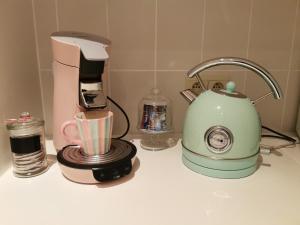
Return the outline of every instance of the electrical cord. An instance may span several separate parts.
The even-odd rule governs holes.
[[[276,138],[286,140],[290,142],[296,142],[296,140],[295,139],[291,137],[281,133],[265,126],[262,126],[262,128],[267,130],[275,134],[276,134],[278,135],[274,135],[264,134],[260,136],[265,137]]]
[[[283,148],[293,147],[300,143],[300,142],[291,137],[274,130],[265,126],[262,126],[262,128],[267,130],[277,135],[268,134],[264,134],[260,136],[262,137],[275,138],[284,140],[288,141],[288,143],[276,146],[272,146],[263,144],[260,144],[260,152],[263,154],[269,154],[273,151],[278,149]]]
[[[123,114],[125,118],[127,123],[127,127],[124,133],[120,136],[115,138],[116,139],[120,139],[127,135],[129,131],[130,127],[130,122],[128,116],[122,107],[112,99],[108,96],[107,95],[107,99],[115,105]]]
[[[285,140],[290,142],[294,142],[295,141],[291,141],[289,140],[285,137],[274,135],[269,135],[265,134],[260,136],[262,137],[265,138],[263,137],[269,138],[273,138]]]

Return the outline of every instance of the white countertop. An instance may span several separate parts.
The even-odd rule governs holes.
[[[246,225],[250,224],[261,225],[300,225],[300,147],[281,149],[278,154],[262,155],[263,163],[253,175],[240,179],[221,179],[211,178],[195,173],[184,166],[181,161],[181,152],[180,141],[177,146],[169,149],[157,152],[146,151],[138,147],[138,162],[134,168],[134,172],[129,176],[117,181],[101,185],[84,185],[71,182],[62,176],[57,163],[53,164],[47,172],[37,177],[23,179],[14,177],[10,168],[0,177],[0,225],[16,224],[45,225],[68,225],[90,225],[94,224],[117,225],[125,224],[152,225],[190,225],[199,224]],[[47,153],[55,153],[52,142],[47,141]],[[134,139],[134,144],[139,145],[139,141]],[[282,141],[273,141],[273,143],[282,143]]]

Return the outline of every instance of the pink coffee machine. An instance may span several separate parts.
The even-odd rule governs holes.
[[[129,131],[129,122],[128,117],[122,108],[114,101],[110,98],[106,96],[104,86],[105,64],[109,57],[106,49],[111,42],[104,38],[90,34],[75,32],[56,32],[51,35],[53,54],[54,95],[53,118],[53,139],[54,145],[57,151],[57,159],[63,174],[70,180],[80,183],[96,183],[118,179],[130,173],[133,165],[136,153],[136,147],[131,143],[121,139]],[[85,154],[81,146],[76,146],[72,143],[68,143],[60,132],[62,124],[67,121],[72,120],[77,112],[91,110],[101,110],[107,106],[107,98],[124,113],[128,126],[126,132],[120,137],[112,139],[110,149],[106,154],[90,156]]]
[[[106,100],[106,96],[103,89],[103,82],[102,75],[104,71],[105,61],[109,58],[105,48],[110,44],[110,41],[104,38],[89,34],[74,32],[56,32],[51,35],[53,54],[54,95],[53,100],[53,139],[54,145],[57,150],[60,150],[69,143],[65,141],[60,133],[60,126],[66,121],[71,120],[76,112],[103,108],[107,106]]]

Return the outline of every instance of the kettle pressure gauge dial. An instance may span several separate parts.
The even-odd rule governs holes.
[[[216,153],[224,153],[230,150],[233,143],[233,136],[229,129],[225,128],[227,127],[219,126],[214,126],[212,127],[206,131],[205,136],[205,142],[207,147],[211,152]]]

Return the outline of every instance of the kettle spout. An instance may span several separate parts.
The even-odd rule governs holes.
[[[197,94],[195,93],[190,89],[187,89],[180,92],[180,93],[190,104],[197,98]]]

